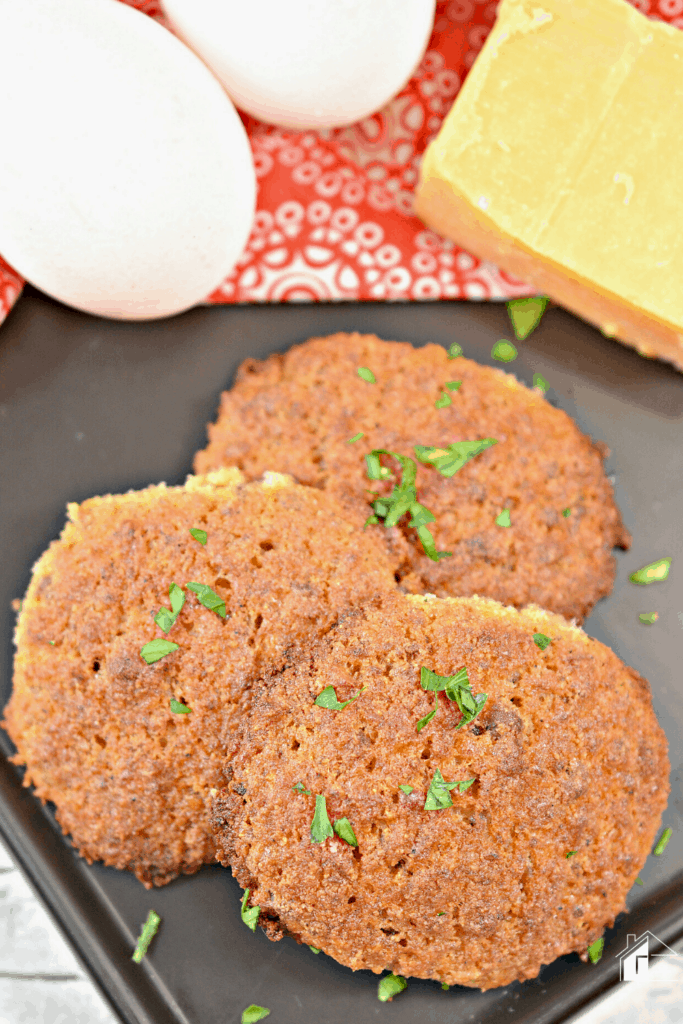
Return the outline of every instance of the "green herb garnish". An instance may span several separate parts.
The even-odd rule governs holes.
[[[304,788],[303,784],[301,782],[297,782],[292,788],[293,791],[307,795],[312,795],[311,791]]]
[[[189,531],[192,537],[202,545],[206,545],[208,537],[207,532],[199,528],[191,528]]]
[[[397,976],[392,973],[384,977],[379,981],[378,988],[378,998],[380,1002],[392,1001],[393,997],[401,993],[407,986],[407,982],[405,978],[401,976]]]
[[[474,720],[482,710],[487,700],[487,694],[480,693],[475,696],[472,692],[465,666],[452,676],[441,676],[424,666],[421,669],[420,683],[424,690],[439,692],[444,691],[448,699],[456,703],[461,713],[462,717],[456,729]],[[425,725],[431,718],[427,716],[427,721],[423,720]],[[431,714],[432,718],[437,708]]]
[[[534,642],[538,648],[539,647],[541,651],[545,651],[548,646],[552,643],[552,639],[545,635],[541,633],[534,633],[533,638]]]
[[[155,623],[165,632],[167,633],[176,621],[185,601],[185,595],[181,587],[172,582],[169,588],[169,595],[171,603],[171,612],[164,606],[161,607],[154,619]]]
[[[358,842],[350,822],[348,818],[344,817],[334,821],[333,827],[334,831],[339,837],[353,847],[358,847]]]
[[[325,839],[333,837],[334,833],[327,813],[325,796],[317,795],[315,810],[310,829],[311,842],[318,843],[323,843]]]
[[[589,959],[592,964],[598,963],[602,956],[604,945],[604,939],[602,936],[589,946],[587,951]]]
[[[408,795],[413,792],[414,787],[407,785],[403,784],[399,786],[399,787],[404,794]]]
[[[348,439],[347,443],[353,443],[361,439],[365,436],[364,432],[360,431],[357,433],[352,437]]]
[[[654,848],[653,853],[656,856],[660,856],[664,851],[673,833],[672,829],[669,826],[664,832]]]
[[[446,388],[451,392],[458,391],[462,384],[462,381],[451,381],[446,383]]]
[[[577,853],[577,850],[571,850],[566,853],[566,859],[570,858]]]
[[[139,964],[147,952],[152,939],[157,933],[161,920],[160,916],[152,910],[150,910],[137,941],[135,949],[132,955],[133,961]]]
[[[195,582],[186,583],[187,588],[196,594],[201,604],[221,617],[226,619],[226,607],[225,603],[213,589],[207,585]]]
[[[271,1011],[264,1007],[259,1006],[255,1004],[250,1004],[242,1013],[241,1020],[241,1024],[255,1024],[269,1015]]]
[[[534,373],[533,378],[533,386],[542,391],[544,395],[549,387],[549,383],[547,381],[542,375],[538,373]]]
[[[495,519],[496,524],[502,527],[511,527],[511,520],[510,511],[508,508],[504,508]]]
[[[568,507],[564,509],[563,508],[562,515],[564,518],[568,518],[571,514],[571,508]]]
[[[53,646],[54,646],[56,642],[53,640],[49,640],[48,643]]]
[[[434,709],[418,721],[416,725],[416,729],[418,733],[433,719],[438,709],[438,696],[435,699],[435,705]]]
[[[174,698],[170,698],[170,709],[172,713],[177,714],[186,714],[191,713],[191,708],[183,703],[179,702]]]
[[[309,949],[315,954],[317,955],[321,952],[320,948],[317,948],[311,945],[309,945]]]
[[[491,354],[494,359],[507,363],[515,360],[518,354],[516,347],[510,342],[504,339],[500,339],[492,348]]]
[[[436,916],[444,916],[446,912],[440,911],[442,912],[437,912]]]
[[[460,357],[463,353],[463,348],[457,343],[452,343],[448,350],[448,359],[454,359]]]
[[[441,989],[445,991],[448,991],[450,987],[448,984],[444,983],[441,984]]]
[[[516,339],[523,342],[539,323],[549,300],[544,296],[537,296],[514,299],[507,302],[507,308],[512,324]]]
[[[435,561],[451,556],[451,552],[437,551],[433,537],[427,524],[435,521],[435,516],[417,501],[417,494],[415,485],[417,466],[413,459],[384,449],[375,449],[366,456],[367,476],[372,480],[384,479],[384,475],[379,456],[383,454],[396,459],[402,467],[401,480],[388,497],[377,496],[371,504],[375,514],[368,519],[365,525],[383,519],[385,527],[389,528],[395,526],[404,514],[410,514],[409,526],[415,528],[425,551],[429,558]]]
[[[641,613],[639,615],[639,619],[641,623],[646,624],[654,624],[658,619],[658,614],[655,610],[655,612]]]
[[[318,706],[332,710],[343,710],[349,704],[356,700],[364,690],[365,686],[350,698],[343,702],[338,702],[335,690],[333,686],[329,684],[318,696],[314,702]]]
[[[357,372],[359,377],[365,381],[372,384],[376,383],[376,379],[374,374],[369,368],[365,367],[360,367]]]
[[[430,446],[418,445],[414,447],[415,454],[420,462],[434,466],[443,477],[451,477],[469,461],[479,454],[498,443],[496,439],[486,438],[481,440],[456,442],[441,448]]]
[[[452,405],[452,400],[448,394],[444,391],[442,391],[441,395],[435,402],[435,408],[440,409]]]
[[[639,878],[636,878],[635,883],[636,884],[640,886],[642,886],[644,885],[643,881]]]
[[[641,585],[645,585],[655,582],[666,580],[668,576],[670,567],[672,561],[672,557],[665,557],[647,565],[633,573],[629,578],[631,582]]]
[[[438,810],[447,808],[453,805],[449,791],[456,788],[462,793],[472,785],[475,780],[473,779],[458,781],[451,783],[446,783],[442,775],[441,771],[437,768],[430,784],[424,807],[425,810]]]
[[[167,655],[178,649],[179,645],[160,637],[149,642],[142,647],[139,654],[148,665],[156,662]]]
[[[241,904],[241,918],[243,923],[254,933],[257,925],[260,912],[260,906],[247,907],[247,901],[251,890],[248,887],[244,892]]]

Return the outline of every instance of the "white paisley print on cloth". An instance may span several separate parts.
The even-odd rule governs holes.
[[[206,301],[213,303],[243,303],[366,300],[504,299],[531,293],[527,286],[489,263],[483,262],[425,227],[413,214],[413,196],[423,152],[438,130],[495,21],[496,3],[491,0],[437,0],[434,28],[425,56],[410,82],[385,108],[363,121],[344,128],[313,132],[294,132],[268,126],[242,113],[251,142],[259,187],[256,215],[250,239],[235,269]],[[642,13],[683,29],[683,0],[630,0]],[[22,279],[0,258],[0,322],[21,293]],[[158,0],[120,0],[165,24]]]

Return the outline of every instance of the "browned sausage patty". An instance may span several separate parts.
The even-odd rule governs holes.
[[[54,801],[61,826],[84,857],[134,871],[141,882],[162,884],[215,858],[209,821],[211,789],[223,783],[221,771],[226,746],[258,672],[283,665],[293,650],[326,630],[351,607],[373,602],[385,588],[396,588],[384,550],[354,524],[332,495],[297,485],[289,478],[270,473],[263,484],[243,484],[241,474],[233,468],[208,479],[190,478],[185,487],[156,486],[137,493],[97,498],[69,507],[70,522],[37,563],[18,619],[13,693],[4,723],[19,752],[15,762],[26,765],[25,784],[33,783],[40,799]],[[171,613],[168,588],[174,582],[185,591],[185,604],[166,634],[153,621],[162,605]],[[156,637],[177,643],[179,648],[149,666],[141,657],[141,647]],[[203,605],[186,583],[207,584],[225,604],[225,617]],[[171,698],[192,709],[189,713],[172,713]],[[190,536],[192,527],[207,532],[206,545]]]
[[[653,712],[648,684],[607,648],[558,616],[533,608],[518,612],[487,599],[447,599],[397,595],[381,608],[345,620],[317,644],[311,656],[265,682],[242,725],[241,744],[229,764],[230,783],[216,801],[215,822],[222,856],[261,913],[260,921],[272,939],[287,934],[323,950],[352,969],[382,970],[486,989],[537,976],[540,966],[574,950],[582,954],[620,911],[652,845],[669,790],[666,740]],[[437,713],[418,734],[416,723],[434,709],[435,693],[421,689],[421,667],[449,677],[466,667],[473,696],[487,694],[482,711],[463,726],[457,701],[439,692]],[[313,812],[323,796],[329,822],[349,819],[358,848],[336,836],[312,842]],[[339,703],[366,689],[341,711],[317,706],[313,701],[331,685]],[[453,806],[424,808],[436,780],[439,799]],[[437,770],[446,783],[464,783],[449,792],[438,786]],[[544,651],[536,645],[534,633],[552,639]]]
[[[263,361],[248,360],[241,365],[234,388],[223,394],[217,423],[209,427],[210,444],[194,458],[197,473],[237,464],[249,478],[257,478],[266,468],[291,473],[298,481],[368,505],[367,488],[388,493],[395,481],[369,482],[363,457],[373,449],[387,449],[415,459],[415,445],[441,448],[454,442],[492,438],[498,442],[447,478],[430,465],[418,465],[417,497],[437,518],[431,528],[438,548],[453,554],[435,563],[426,556],[414,530],[406,525],[385,532],[393,542],[395,567],[404,590],[448,596],[484,595],[520,607],[531,602],[580,621],[612,587],[615,569],[611,548],[630,544],[603,469],[601,452],[563,412],[501,370],[481,366],[465,358],[450,359],[438,344],[419,348],[357,333],[313,339]],[[359,367],[370,369],[377,383],[369,383],[357,376]],[[508,508],[511,526],[500,526],[495,519]],[[398,470],[397,462],[384,458],[385,467]],[[461,381],[459,390],[448,391],[447,384]],[[365,435],[353,444],[348,441],[360,431]],[[434,406],[445,395],[450,405]],[[401,546],[400,532],[409,540]]]

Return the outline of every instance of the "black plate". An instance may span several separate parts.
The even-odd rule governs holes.
[[[273,1024],[337,1024],[386,1018],[397,1024],[425,1020],[451,1024],[507,1021],[560,1022],[618,981],[617,955],[626,944],[626,933],[648,929],[669,945],[683,938],[683,853],[681,777],[683,714],[680,690],[683,630],[683,553],[679,525],[683,509],[683,376],[659,363],[646,361],[558,309],[550,309],[511,369],[528,384],[537,370],[551,383],[550,399],[573,415],[586,432],[609,443],[617,497],[635,541],[631,552],[619,555],[618,580],[612,597],[598,606],[586,628],[652,681],[655,707],[670,741],[673,791],[665,821],[675,832],[663,857],[650,857],[629,900],[632,912],[621,916],[607,938],[603,959],[596,967],[569,956],[544,969],[539,979],[486,993],[414,980],[389,1008],[376,1001],[377,977],[366,972],[355,973],[286,939],[276,944],[247,931],[239,918],[239,889],[228,871],[213,866],[148,894],[131,875],[81,861],[62,837],[51,814],[20,786],[20,773],[0,757],[0,829],[11,850],[125,1024],[231,1024],[251,1002],[271,1008]],[[245,356],[261,357],[313,335],[355,329],[414,343],[460,341],[466,354],[488,364],[493,343],[509,332],[505,308],[497,304],[420,303],[200,308],[171,320],[140,325],[101,320],[67,309],[29,289],[0,330],[1,627],[3,652],[0,705],[4,705],[11,687],[11,599],[23,595],[33,561],[63,526],[65,502],[100,493],[124,491],[156,481],[183,482],[195,450],[205,444],[205,423],[214,417],[219,394]],[[135,937],[150,907],[163,916],[161,930],[141,967],[129,960]],[[674,558],[670,580],[642,588],[628,583],[629,572],[665,554]],[[638,612],[658,610],[656,625],[640,625]],[[10,754],[12,745],[0,731],[0,748]]]

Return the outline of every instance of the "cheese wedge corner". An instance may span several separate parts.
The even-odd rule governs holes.
[[[440,131],[425,153],[416,198],[415,210],[427,225],[480,257],[491,261],[644,355],[664,358],[683,370],[683,31],[646,18],[624,0],[501,0],[495,24]]]

